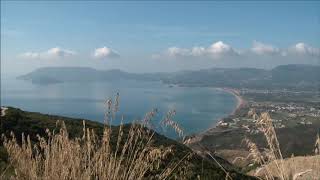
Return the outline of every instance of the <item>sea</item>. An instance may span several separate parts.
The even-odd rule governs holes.
[[[85,119],[101,122],[104,122],[106,107],[105,103],[107,99],[113,99],[113,103],[118,92],[119,94],[119,110],[116,115],[116,119],[112,120],[112,124],[117,125],[121,123],[121,117],[123,117],[123,123],[137,122],[143,119],[145,114],[156,108],[158,112],[152,120],[153,127],[160,133],[169,137],[174,138],[179,137],[169,127],[165,127],[160,123],[171,109],[176,112],[173,120],[178,123],[184,131],[184,135],[190,135],[202,132],[214,126],[219,119],[227,116],[236,108],[237,102],[236,98],[230,93],[215,88],[205,87],[182,87],[169,85],[158,82],[152,82],[128,80],[115,80],[107,82],[90,82],[84,83],[74,82],[51,84],[45,85],[33,84],[29,81],[19,80],[13,77],[8,78],[1,76],[1,106],[12,106],[27,111]]]

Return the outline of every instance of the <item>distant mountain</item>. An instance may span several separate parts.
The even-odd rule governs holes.
[[[116,69],[112,70],[108,70],[104,71],[91,68],[81,67],[48,67],[44,68],[41,68],[34,71],[25,75],[18,77],[18,79],[27,80],[31,81],[36,84],[47,84],[63,82],[82,82],[103,81],[107,81],[123,79],[146,80],[160,80],[160,76],[157,76],[149,74],[138,74],[125,72]]]
[[[320,81],[320,66],[304,65],[298,65],[295,64],[291,65],[282,65],[275,68],[271,70],[272,78],[273,82],[282,83],[295,83],[304,82],[319,83]]]
[[[31,81],[38,84],[46,84],[64,82],[70,82],[74,81],[79,82],[107,81],[123,79],[149,81],[161,81],[168,84],[177,84],[183,86],[199,86],[222,87],[267,89],[282,88],[305,89],[319,89],[320,85],[320,66],[304,65],[293,64],[291,65],[282,65],[270,70],[251,68],[216,68],[191,71],[183,71],[172,73],[146,73],[144,74],[124,72],[120,70],[108,70],[104,71],[91,68],[73,67],[53,67],[41,68],[18,78]]]
[[[166,83],[178,84],[186,86],[213,86],[224,87],[245,88],[268,89],[288,88],[289,89],[315,89],[319,90],[320,84],[320,66],[304,65],[294,64],[289,65],[282,65],[270,70],[259,69],[253,68],[216,68],[204,70],[194,71],[189,71],[181,72],[171,76],[169,76],[162,80]]]
[[[169,83],[195,86],[200,86],[198,85],[207,86],[223,86],[238,87],[246,84],[249,82],[254,82],[262,79],[269,78],[269,74],[267,70],[251,68],[240,68],[236,69],[220,68],[215,68],[211,69],[195,71],[188,71],[179,73],[173,76],[170,76],[166,79],[164,79],[164,82]]]

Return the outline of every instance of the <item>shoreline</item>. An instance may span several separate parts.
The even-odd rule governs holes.
[[[237,103],[235,108],[234,108],[232,112],[223,117],[220,118],[216,121],[218,122],[223,119],[229,117],[233,115],[246,104],[246,102],[240,94],[239,90],[231,88],[214,88],[217,90],[223,91],[228,93],[232,95],[236,98]],[[201,134],[211,130],[211,129],[216,128],[216,124],[213,126],[208,128],[208,129],[203,132],[201,132]]]
[[[239,90],[230,88],[222,88],[220,89],[231,94],[236,98],[237,102],[236,108],[227,116],[233,115],[241,108],[246,104],[246,102],[240,94]]]
[[[246,103],[246,102],[240,94],[238,90],[236,89],[230,88],[220,87],[218,88],[214,88],[214,89],[226,92],[232,95],[236,98],[237,103],[236,106],[233,111],[225,116],[218,119],[217,120],[215,124],[211,126],[207,129],[201,132],[193,134],[188,140],[190,144],[195,143],[201,141],[202,137],[206,135],[209,135],[216,130],[216,125],[217,123],[225,118],[235,115],[236,112],[243,107]]]

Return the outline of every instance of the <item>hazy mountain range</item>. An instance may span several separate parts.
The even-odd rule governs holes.
[[[17,78],[30,81],[37,84],[48,84],[66,82],[99,82],[117,80],[121,79],[130,80],[155,81],[161,81],[167,84],[176,84],[182,86],[202,86],[225,87],[231,87],[238,88],[242,87],[264,89],[284,88],[305,89],[319,89],[320,85],[320,66],[306,65],[293,64],[289,65],[281,65],[269,70],[253,68],[217,68],[189,71],[183,71],[172,73],[130,73],[119,70],[97,70],[92,68],[76,67],[51,67],[41,68]]]

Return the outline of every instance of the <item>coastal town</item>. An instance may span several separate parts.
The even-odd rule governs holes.
[[[250,152],[245,140],[249,140],[255,143],[262,153],[268,146],[266,139],[257,122],[257,116],[264,112],[269,114],[278,139],[283,156],[286,158],[294,156],[302,156],[308,154],[314,154],[315,142],[320,132],[320,99],[317,92],[299,92],[284,90],[269,90],[241,89],[221,88],[234,95],[238,102],[236,108],[232,113],[218,121],[215,126],[200,134],[188,137],[185,142],[189,147],[200,154],[204,150],[208,150],[227,160],[231,163],[243,169],[250,169],[252,165],[248,159]]]
[[[249,114],[259,114],[262,112],[268,112],[272,119],[273,124],[276,129],[290,127],[301,126],[312,126],[313,124],[320,125],[320,104],[319,97],[317,97],[317,94],[310,92],[299,92],[284,90],[257,90],[242,89],[238,90],[227,90],[235,95],[238,101],[238,105],[234,113],[225,118],[221,119],[216,125],[217,128],[227,129],[238,128],[242,128],[246,130],[251,133],[258,133],[255,127],[255,119]],[[291,101],[287,100],[284,102],[275,99],[281,95],[289,97],[298,97],[297,100],[302,94],[305,99],[300,101]],[[311,101],[304,97],[310,97],[315,96]],[[306,93],[309,96],[305,96]]]

